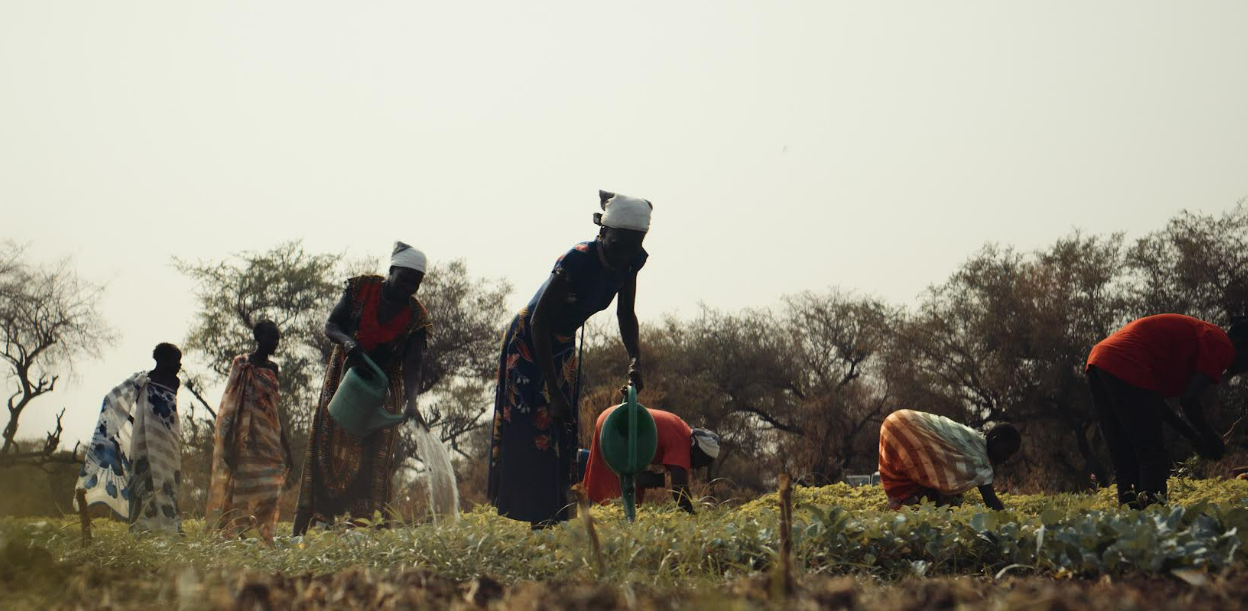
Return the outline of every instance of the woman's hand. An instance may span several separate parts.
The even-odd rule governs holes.
[[[1195,450],[1201,456],[1209,460],[1219,460],[1225,456],[1226,452],[1226,446],[1222,438],[1206,423],[1202,422],[1202,426],[1197,427],[1202,442],[1196,445]]]
[[[409,421],[413,420],[423,428],[428,429],[415,403],[409,403],[404,412],[404,417]]]
[[[628,371],[628,377],[630,381],[636,388],[640,392],[644,387],[642,375],[640,368],[639,359],[632,359]]]
[[[978,487],[985,504],[988,508],[996,511],[1000,511],[1006,509],[996,494],[995,490],[991,484],[985,484]]]
[[[347,357],[357,358],[364,352],[358,341],[352,338],[348,338],[342,344],[342,345]]]

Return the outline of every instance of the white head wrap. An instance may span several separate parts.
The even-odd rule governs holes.
[[[600,218],[600,224],[607,227],[648,232],[653,204],[646,200],[603,191],[599,191],[601,206],[604,212]]]
[[[703,428],[692,428],[692,444],[713,460],[718,458],[719,452],[719,436]]]
[[[394,247],[390,261],[390,266],[408,268],[424,273],[426,269],[427,260],[425,254],[419,250],[401,241],[396,241]]]

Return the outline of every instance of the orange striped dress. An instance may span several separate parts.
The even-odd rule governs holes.
[[[889,500],[890,507],[897,508],[910,498],[927,489],[946,495],[960,494],[976,487],[993,483],[993,472],[987,453],[987,444],[984,435],[971,428],[939,415],[909,410],[899,410],[887,416],[881,426],[879,449],[879,469],[881,481]]]
[[[287,474],[281,437],[282,430],[278,412],[279,389],[276,371],[249,363],[247,355],[240,355],[233,360],[228,383],[217,414],[215,430],[212,475],[206,513],[208,524],[217,526],[226,536],[235,537],[249,528],[256,528],[263,539],[272,540],[278,516],[278,500]],[[235,468],[231,470],[225,461],[226,448],[231,448],[236,458]]]

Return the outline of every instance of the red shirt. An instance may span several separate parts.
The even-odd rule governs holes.
[[[1218,326],[1192,317],[1176,314],[1161,314],[1135,320],[1096,345],[1088,356],[1087,365],[1097,367],[1137,387],[1157,392],[1166,397],[1176,397],[1183,393],[1194,373],[1199,372],[1218,382],[1235,357],[1236,351],[1227,334]]]
[[[692,437],[692,428],[680,418],[669,412],[646,408],[655,421],[658,440],[657,450],[651,464],[669,467],[679,467],[689,472]],[[607,464],[598,445],[602,426],[608,415],[619,406],[613,406],[603,411],[596,421],[583,486],[592,502],[603,502],[621,496],[618,477]],[[638,490],[638,501],[642,497]]]
[[[359,326],[355,339],[366,352],[372,352],[378,345],[393,341],[406,331],[412,316],[411,307],[406,307],[383,324],[379,320],[379,310],[382,297],[383,281],[378,280],[362,284],[356,297],[360,311]]]

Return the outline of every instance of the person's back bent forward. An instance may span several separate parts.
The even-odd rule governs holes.
[[[943,416],[911,410],[899,410],[887,416],[881,426],[879,452],[879,470],[890,508],[896,509],[928,499],[938,504],[959,504],[961,493],[978,487],[986,505],[996,511],[1004,508],[993,488],[993,464],[1001,464],[1020,449],[1022,436],[1011,424],[1000,424],[992,427],[986,435]]]
[[[680,507],[689,513],[693,513],[692,497],[688,490],[689,474],[690,469],[709,466],[719,455],[719,436],[704,429],[692,428],[676,415],[665,411],[646,408],[655,422],[658,444],[652,465],[661,466],[671,475],[673,496]],[[597,419],[591,444],[590,453],[583,482],[584,489],[592,502],[603,503],[621,495],[618,477],[606,463],[599,446],[600,431],[607,418],[618,406],[613,406],[603,411]],[[663,473],[646,472],[637,475],[638,501],[643,497],[645,488],[663,488],[666,482]]]
[[[1170,462],[1164,443],[1162,422],[1167,422],[1190,440],[1198,454],[1210,458],[1220,458],[1225,452],[1224,442],[1205,420],[1202,399],[1209,389],[1223,379],[1243,371],[1248,361],[1248,324],[1236,322],[1226,331],[1211,323],[1180,314],[1160,314],[1135,320],[1097,344],[1088,355],[1086,371],[1101,432],[1113,459],[1119,502],[1138,508],[1165,499]],[[1182,419],[1164,401],[1177,396],[1190,424]]]

